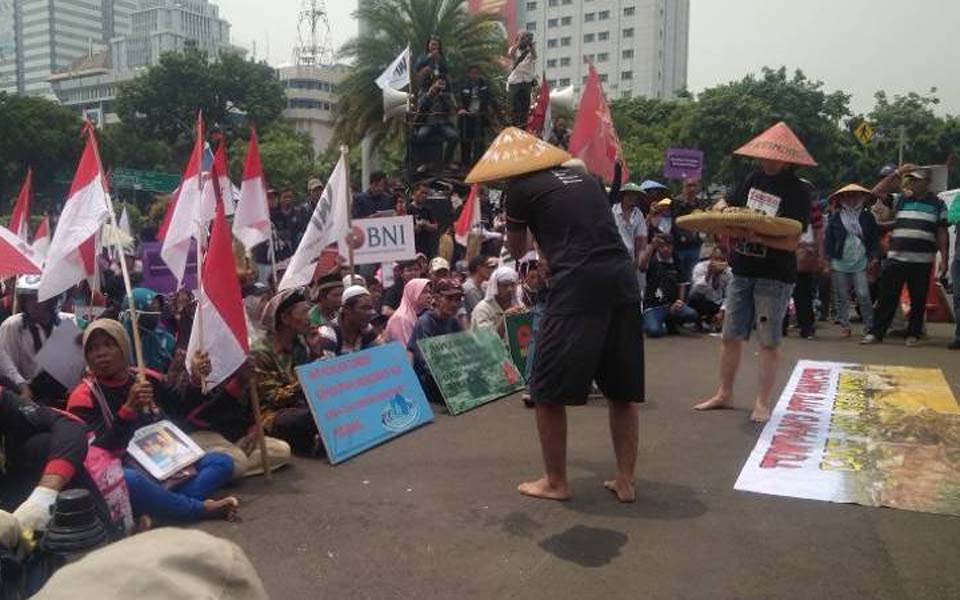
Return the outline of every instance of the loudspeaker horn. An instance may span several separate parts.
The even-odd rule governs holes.
[[[405,92],[400,91],[387,87],[382,91],[383,103],[383,120],[384,122],[397,116],[403,115],[408,109],[409,102],[411,95]]]
[[[550,96],[550,104],[552,109],[558,109],[571,112],[575,111],[575,96],[573,86],[568,86],[555,91],[551,91]]]

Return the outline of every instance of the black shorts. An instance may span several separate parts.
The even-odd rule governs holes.
[[[568,315],[546,315],[537,336],[533,370],[529,387],[532,400],[537,403],[579,405],[585,404],[594,379],[603,393],[609,400],[644,402],[644,351],[642,317],[639,303],[617,306],[603,312]]]

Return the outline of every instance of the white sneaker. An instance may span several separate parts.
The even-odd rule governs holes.
[[[877,344],[881,341],[873,334],[869,333],[864,336],[860,342],[861,345],[868,345]]]
[[[908,336],[905,341],[906,348],[907,347],[915,347],[920,344],[919,343],[919,338],[915,336]]]

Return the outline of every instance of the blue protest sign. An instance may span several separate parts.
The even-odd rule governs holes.
[[[312,362],[296,368],[297,375],[320,433],[331,464],[336,464],[422,425],[434,421],[434,416],[411,365],[406,351],[397,342],[328,360]]]

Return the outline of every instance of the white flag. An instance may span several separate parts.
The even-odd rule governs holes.
[[[118,226],[120,230],[128,236],[132,237],[130,221],[128,212],[126,207],[124,204],[122,211],[119,221]]]
[[[404,87],[410,84],[411,78],[411,55],[409,44],[401,53],[376,80],[376,84],[382,89],[391,88],[396,90],[400,90]]]
[[[350,189],[347,171],[346,155],[342,154],[315,208],[303,237],[284,274],[278,287],[279,291],[301,287],[310,284],[316,271],[317,263],[325,247],[331,244],[343,242],[348,230],[348,212]]]

